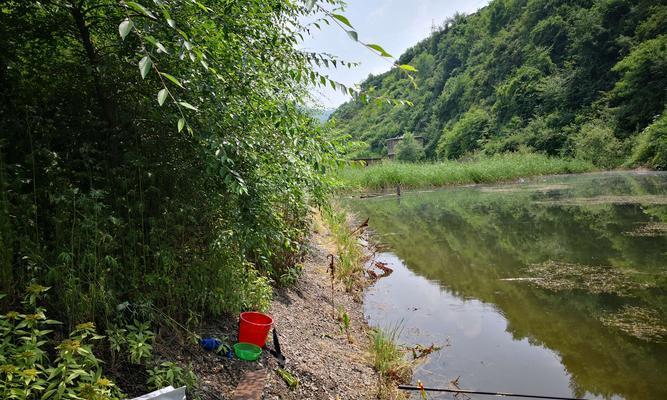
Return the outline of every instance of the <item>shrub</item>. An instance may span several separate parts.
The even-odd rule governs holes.
[[[632,165],[641,165],[660,170],[667,170],[667,107],[662,115],[646,128],[641,133],[637,138],[635,147],[629,163]]]
[[[0,399],[42,399],[55,398],[103,400],[120,398],[121,394],[113,382],[103,376],[100,361],[93,353],[93,342],[103,338],[95,333],[95,326],[92,322],[78,324],[68,337],[55,347],[57,357],[53,362],[48,358],[45,346],[50,339],[51,327],[61,323],[47,319],[45,309],[37,305],[37,301],[49,288],[33,284],[28,287],[28,293],[22,303],[25,308],[21,311],[10,311],[0,316]]]
[[[485,110],[478,108],[473,108],[466,113],[455,123],[449,128],[445,128],[438,144],[436,151],[440,157],[450,159],[455,159],[460,157],[466,153],[477,150],[480,146],[480,141],[488,135],[490,124],[490,118],[488,114]]]
[[[595,165],[602,168],[613,168],[618,166],[622,163],[625,150],[623,143],[614,135],[613,131],[605,121],[597,119],[584,124],[576,134],[571,139],[573,144],[575,157],[579,159],[591,162]]]
[[[409,162],[415,162],[419,161],[423,159],[425,155],[423,146],[415,139],[413,133],[405,133],[402,139],[396,146],[396,159],[400,161]]]

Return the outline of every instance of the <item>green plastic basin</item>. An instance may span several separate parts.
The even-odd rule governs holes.
[[[251,343],[246,343],[241,342],[234,344],[233,348],[235,353],[237,357],[243,360],[250,361],[255,361],[260,357],[262,353],[262,349],[258,346]]]

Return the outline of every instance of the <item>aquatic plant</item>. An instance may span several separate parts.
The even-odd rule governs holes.
[[[614,328],[642,340],[652,342],[661,342],[667,339],[667,328],[663,323],[658,311],[648,308],[628,305],[624,305],[620,310],[612,313],[606,313],[598,319],[606,326]]]
[[[405,188],[422,188],[461,184],[501,182],[523,177],[542,175],[585,172],[594,170],[594,166],[586,161],[570,159],[549,157],[541,154],[523,153],[512,153],[478,158],[466,162],[454,161],[446,161],[435,163],[424,163],[418,164],[394,162],[385,162],[365,167],[348,167],[342,168],[336,172],[339,190],[354,191],[392,189],[399,185]]]
[[[530,277],[526,280],[543,288],[555,291],[570,290],[584,290],[590,293],[598,294],[605,293],[627,296],[633,291],[654,287],[656,283],[648,281],[647,274],[637,274],[633,271],[609,266],[594,266],[550,261],[538,264],[530,264],[526,270]]]

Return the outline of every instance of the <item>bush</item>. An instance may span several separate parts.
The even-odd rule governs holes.
[[[466,113],[455,123],[449,129],[445,128],[438,144],[436,151],[441,158],[454,159],[461,157],[466,153],[475,151],[479,148],[481,139],[487,137],[490,126],[490,118],[488,114],[485,110],[478,108],[473,108]]]
[[[45,346],[48,342],[52,327],[61,323],[47,318],[45,309],[37,305],[37,301],[49,288],[34,284],[28,286],[28,293],[22,303],[24,307],[22,311],[10,311],[0,315],[0,399],[38,399],[57,398],[103,400],[120,398],[121,394],[113,382],[103,376],[100,361],[93,353],[93,342],[103,338],[95,333],[95,326],[92,322],[78,324],[68,337],[60,342],[55,348],[57,356],[53,362],[49,359]]]
[[[624,145],[614,134],[612,130],[605,121],[597,119],[584,124],[576,134],[571,138],[573,145],[575,157],[582,160],[588,161],[599,167],[609,169],[619,166],[623,161],[623,155],[626,154]]]
[[[423,159],[425,155],[423,146],[415,139],[413,133],[407,133],[403,135],[403,139],[396,145],[396,159],[400,161],[409,162],[415,162],[419,161]]]
[[[653,123],[643,130],[637,138],[635,147],[632,155],[629,164],[639,166],[639,165],[660,170],[667,170],[667,108],[660,117],[656,119]]]

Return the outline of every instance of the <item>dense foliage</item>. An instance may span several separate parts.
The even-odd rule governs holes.
[[[426,157],[455,159],[476,151],[492,154],[527,148],[550,155],[576,156],[604,167],[613,167],[625,162],[657,168],[665,168],[665,134],[664,113],[667,95],[667,4],[658,0],[494,0],[487,6],[471,16],[458,15],[447,21],[428,38],[405,52],[398,61],[416,67],[416,89],[406,84],[407,79],[396,70],[368,78],[361,87],[374,90],[380,95],[409,99],[415,105],[384,108],[372,102],[351,101],[341,106],[333,116],[343,130],[366,142],[373,153],[382,155],[386,139],[408,132],[427,137]]]
[[[148,1],[83,0],[13,1],[0,4],[0,112],[3,133],[0,139],[0,293],[8,293],[5,304],[16,303],[26,285],[33,281],[53,287],[45,301],[54,316],[72,326],[81,321],[94,321],[103,329],[116,322],[119,304],[149,305],[176,319],[197,321],[204,315],[218,315],[227,311],[267,308],[271,297],[270,282],[292,277],[303,253],[303,241],[309,230],[308,207],[322,199],[326,186],[325,171],[337,158],[336,142],[319,124],[303,112],[309,84],[335,84],[312,69],[325,60],[335,66],[336,58],[298,51],[297,43],[312,27],[300,22],[305,15],[316,21],[334,16],[338,1],[220,0],[203,2],[174,0]]]

